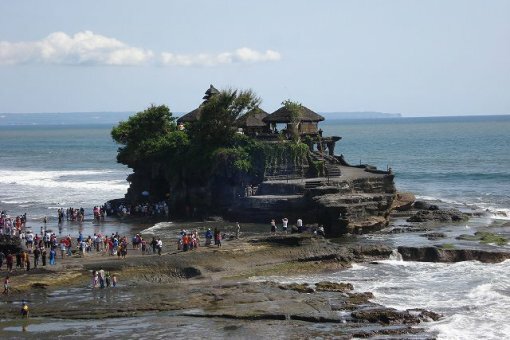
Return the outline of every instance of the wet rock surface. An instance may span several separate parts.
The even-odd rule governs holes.
[[[407,219],[407,222],[437,222],[441,223],[454,222],[463,222],[468,220],[469,216],[456,209],[447,209],[445,210],[421,210],[417,212],[413,215]]]
[[[510,258],[510,253],[501,251],[491,251],[479,249],[444,249],[434,246],[416,247],[398,246],[398,251],[402,256],[403,260],[408,261],[431,262],[445,262],[450,263],[455,262],[476,260],[485,263],[498,263]]]
[[[9,319],[16,307],[15,302],[23,298],[29,301],[32,313],[41,319],[90,320],[165,314],[169,319],[176,318],[208,320],[230,327],[235,324],[230,333],[247,328],[254,322],[269,322],[277,330],[289,329],[303,337],[330,337],[345,338],[387,335],[404,338],[410,334],[419,334],[425,337],[433,337],[417,324],[429,320],[419,313],[395,310],[370,302],[374,295],[369,292],[356,292],[352,284],[345,282],[282,283],[270,281],[258,281],[254,278],[303,274],[309,275],[346,268],[354,262],[366,262],[388,258],[392,248],[379,244],[348,245],[335,243],[308,235],[255,236],[249,239],[229,241],[221,248],[206,248],[190,252],[171,251],[160,256],[130,256],[125,260],[100,256],[83,259],[78,258],[71,260],[64,266],[36,275],[18,274],[13,280],[25,283],[19,290],[6,298],[6,303],[0,305],[0,318]],[[99,268],[116,272],[122,284],[114,289],[90,289],[90,271]],[[322,331],[316,324],[328,325]]]

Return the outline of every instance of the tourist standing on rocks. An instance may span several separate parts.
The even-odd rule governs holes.
[[[236,239],[239,239],[240,233],[240,226],[239,222],[236,222]]]
[[[41,256],[41,251],[39,247],[40,246],[36,246],[33,252],[34,262],[34,268],[37,268],[39,260],[40,254]]]
[[[271,232],[272,234],[276,233],[276,223],[274,219],[272,219],[270,223],[271,227]]]
[[[14,259],[12,254],[8,253],[6,257],[6,262],[7,270],[10,272],[12,272]]]
[[[282,229],[284,233],[287,233],[288,224],[288,220],[287,218],[283,218],[282,221]]]
[[[19,253],[16,253],[16,268],[21,268],[22,264],[22,259],[21,261],[22,256],[21,252],[17,252]]]
[[[205,240],[206,238],[205,246],[210,246],[212,242],[213,234],[210,228],[209,227],[205,234]]]
[[[158,243],[155,237],[153,237],[151,242],[150,244],[152,248],[153,254],[157,253],[156,252],[157,243]]]
[[[99,282],[100,288],[105,288],[105,271],[102,269],[100,269],[98,273],[99,278]]]
[[[99,276],[97,272],[97,271],[94,270],[92,274],[92,288],[97,288],[99,284]]]
[[[61,258],[64,259],[64,256],[66,252],[66,245],[63,240],[60,244]]]
[[[26,302],[24,300],[22,303],[21,313],[22,317],[23,318],[27,319],[29,316],[29,308]]]
[[[47,252],[45,248],[44,247],[41,253],[42,265],[42,266],[46,266],[47,256]]]
[[[108,270],[105,274],[105,278],[106,286],[107,287],[109,288],[111,284],[111,280],[110,273]]]
[[[6,277],[4,280],[4,289],[3,294],[9,294],[10,288],[10,278],[11,277],[7,276]]]
[[[299,233],[303,232],[303,222],[301,218],[298,218],[297,221],[296,225]]]
[[[217,229],[219,228],[215,228],[214,234],[215,244],[216,245],[218,246],[216,247],[221,247],[221,239],[222,239],[220,230]]]
[[[26,268],[24,267],[29,266],[29,257],[27,252],[25,251],[23,251],[22,254],[22,268]]]
[[[145,239],[142,239],[141,244],[141,249],[142,255],[145,255],[147,251],[147,243]]]
[[[156,245],[159,257],[160,255],[161,257],[162,248],[163,244],[161,238],[158,238]]]
[[[57,263],[55,262],[56,256],[56,252],[54,248],[51,248],[49,256],[49,261],[50,265],[54,265]]]

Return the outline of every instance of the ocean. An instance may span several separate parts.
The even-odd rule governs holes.
[[[510,217],[510,116],[478,116],[474,117],[402,118],[351,120],[330,120],[320,123],[325,135],[336,135],[342,137],[335,150],[337,154],[343,154],[351,164],[371,164],[383,169],[392,167],[398,190],[412,192],[420,198],[467,210],[483,210],[488,212],[486,217],[472,220],[464,226],[448,226],[451,230],[462,228],[473,230],[477,228],[504,224]],[[48,116],[40,115],[13,116],[9,115],[0,116],[0,209],[14,216],[27,212],[29,224],[38,229],[44,216],[55,219],[57,208],[83,207],[90,216],[93,207],[111,199],[123,197],[128,185],[125,180],[131,170],[116,162],[117,145],[111,139],[110,132],[114,123],[128,115],[115,116],[96,114],[86,119],[71,115]],[[473,261],[453,264],[413,263],[389,260],[377,265],[359,265],[349,270],[320,277],[272,278],[282,280],[315,282],[325,279],[353,282],[356,290],[375,292],[375,302],[400,309],[426,308],[446,315],[442,320],[424,325],[445,339],[501,338],[510,337],[510,329],[505,325],[507,311],[510,306],[510,260],[497,264],[481,264]],[[406,242],[405,236],[394,243]],[[375,234],[374,239],[387,237]]]
[[[446,203],[486,209],[502,218],[510,217],[510,116],[471,116],[467,117],[401,118],[370,120],[329,121],[321,125],[325,135],[337,135],[343,137],[335,149],[336,154],[343,154],[351,164],[372,164],[381,169],[392,168],[398,190],[412,192],[421,198],[432,200],[438,199]]]

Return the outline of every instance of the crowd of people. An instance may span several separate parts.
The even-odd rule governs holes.
[[[18,234],[26,225],[26,213],[22,215],[18,216],[14,218],[7,215],[6,211],[0,211],[0,235],[9,235],[14,236]]]
[[[68,221],[72,221],[83,222],[85,217],[85,211],[83,207],[79,208],[73,208],[71,207],[67,209],[62,208],[58,209],[57,213],[58,223],[62,223],[64,219]]]
[[[119,205],[115,207],[109,202],[106,203],[104,207],[108,215],[123,217],[126,216],[168,216],[169,212],[168,204],[164,200],[159,202],[151,203],[143,203],[132,205],[124,203]]]
[[[117,277],[116,275],[102,269],[98,271],[94,270],[92,273],[92,288],[100,288],[102,289],[111,287],[115,288],[117,285]]]
[[[301,233],[308,232],[320,236],[325,236],[325,231],[323,225],[309,227],[305,226],[302,219],[298,218],[296,221],[296,224],[291,227],[291,233]],[[270,234],[276,234],[279,230],[275,219],[270,220]],[[286,217],[282,219],[281,229],[284,234],[288,233],[289,221]]]

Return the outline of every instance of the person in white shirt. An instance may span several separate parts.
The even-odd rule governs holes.
[[[303,222],[301,218],[298,218],[297,221],[296,225],[298,230],[298,232],[302,232]]]
[[[288,220],[287,218],[283,218],[282,221],[283,224],[282,227],[284,233],[287,233],[288,224]]]
[[[161,257],[161,253],[163,244],[161,239],[159,238],[158,237],[157,243],[157,247],[158,255],[160,255]]]

